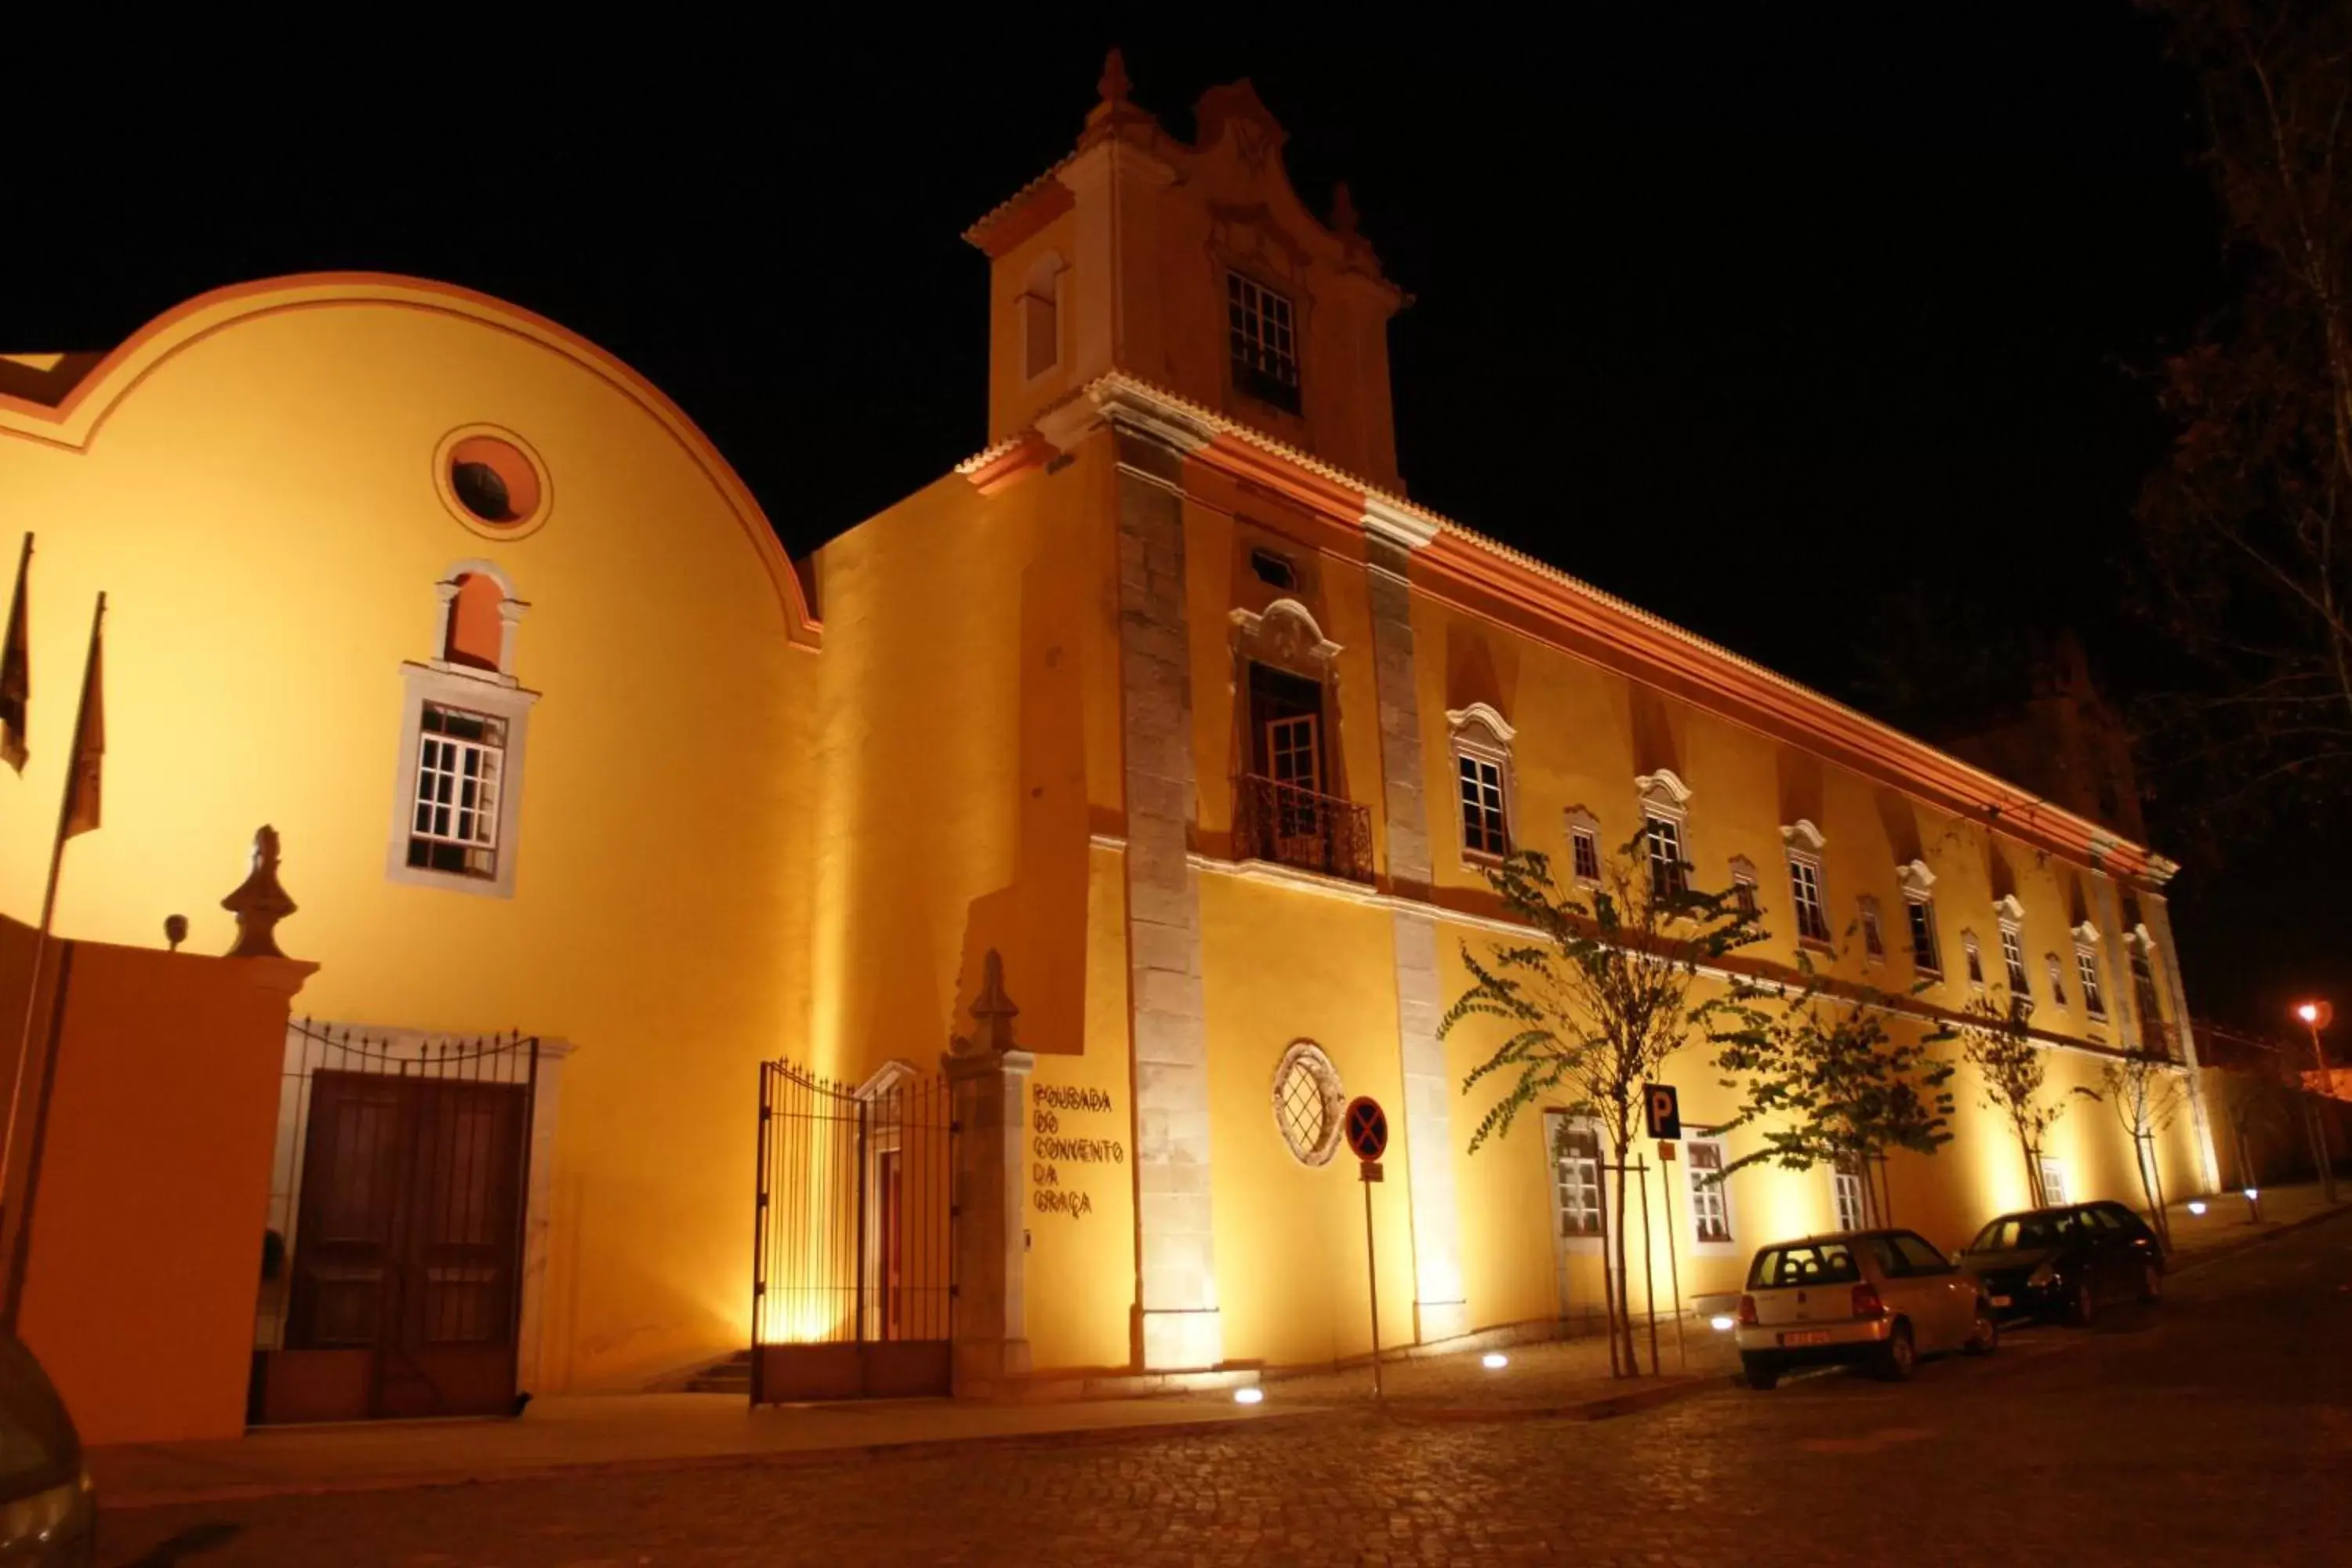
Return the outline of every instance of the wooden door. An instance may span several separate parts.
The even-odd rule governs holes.
[[[521,1085],[320,1070],[312,1077],[285,1348],[268,1369],[263,1418],[315,1420],[503,1413],[513,1402],[528,1089]]]

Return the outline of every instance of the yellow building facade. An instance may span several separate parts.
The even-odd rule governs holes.
[[[1667,821],[1701,883],[1752,876],[1774,935],[1755,956],[1792,971],[1796,867],[1818,892],[1832,936],[1809,961],[1898,997],[1892,1029],[1920,1032],[2010,984],[2013,947],[2060,1097],[2126,1047],[2158,1044],[2197,1080],[2160,889],[2170,867],[2133,843],[1414,505],[1397,474],[1385,329],[1403,302],[1348,212],[1309,214],[1283,174],[1280,129],[1244,82],[1207,95],[1188,143],[1132,105],[1115,66],[1075,151],[970,231],[991,268],[988,448],[796,565],[726,461],[660,392],[590,343],[515,307],[434,283],[372,276],[296,277],[205,295],[100,359],[31,353],[0,361],[0,510],[35,534],[31,764],[0,794],[0,901],[37,910],[91,598],[108,593],[106,822],[68,847],[56,927],[71,937],[152,946],[167,913],[194,916],[193,946],[221,952],[229,921],[206,908],[264,821],[283,838],[287,951],[320,965],[299,1004],[318,1018],[399,1038],[519,1029],[541,1041],[518,1208],[515,1380],[536,1392],[640,1388],[794,1329],[753,1300],[759,1192],[792,1189],[752,1136],[758,1064],[780,1057],[848,1085],[937,1069],[982,994],[992,951],[1020,1016],[1006,1279],[988,1274],[1007,1373],[1142,1373],[1320,1364],[1370,1349],[1361,1191],[1333,1119],[1356,1094],[1385,1105],[1395,1137],[1374,1202],[1382,1344],[1557,1330],[1599,1300],[1589,1175],[1562,1114],[1468,1153],[1488,1099],[1460,1085],[1492,1040],[1436,1030],[1472,947],[1511,937],[1481,863],[1500,847],[1539,848],[1564,868]],[[1660,1306],[1733,1289],[1756,1244],[1838,1222],[1836,1174],[1748,1169],[1698,1204],[1687,1158],[1652,1176]],[[1948,1246],[2028,1194],[2016,1144],[1963,1073],[1954,1144],[1885,1173],[1895,1216]],[[2079,1105],[2042,1151],[2067,1195],[2138,1199],[2131,1144],[2103,1107]],[[1696,1152],[1734,1105],[1696,1045],[1669,1068]],[[2218,1184],[2199,1105],[2158,1150],[2174,1190]],[[895,1196],[851,1220],[860,1279],[888,1275]],[[1932,921],[1934,971],[1913,958],[1912,910]],[[279,1152],[297,1166],[319,1135],[287,1123]]]

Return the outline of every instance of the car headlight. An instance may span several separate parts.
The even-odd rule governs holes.
[[[2035,1268],[2028,1278],[2027,1284],[2030,1288],[2045,1288],[2055,1280],[2056,1271],[2053,1263],[2045,1261]]]
[[[0,1509],[0,1550],[22,1544],[48,1542],[71,1520],[88,1486],[85,1480],[67,1482],[9,1502]]]

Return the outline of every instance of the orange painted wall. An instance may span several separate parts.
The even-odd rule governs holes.
[[[289,1004],[312,966],[286,960],[233,960],[77,942],[65,958],[64,1014],[31,1231],[20,1331],[58,1385],[87,1444],[236,1436],[243,1432],[276,1111]]]

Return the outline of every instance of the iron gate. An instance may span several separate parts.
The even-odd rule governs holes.
[[[289,1026],[249,1417],[266,1423],[512,1413],[515,1407],[522,1247],[540,1042],[533,1037],[398,1042],[305,1021]]]
[[[861,1088],[824,1079],[787,1061],[761,1064],[752,1325],[752,1403],[947,1394],[950,1390],[953,1297],[953,1152],[957,1131],[946,1080],[890,1068]]]

